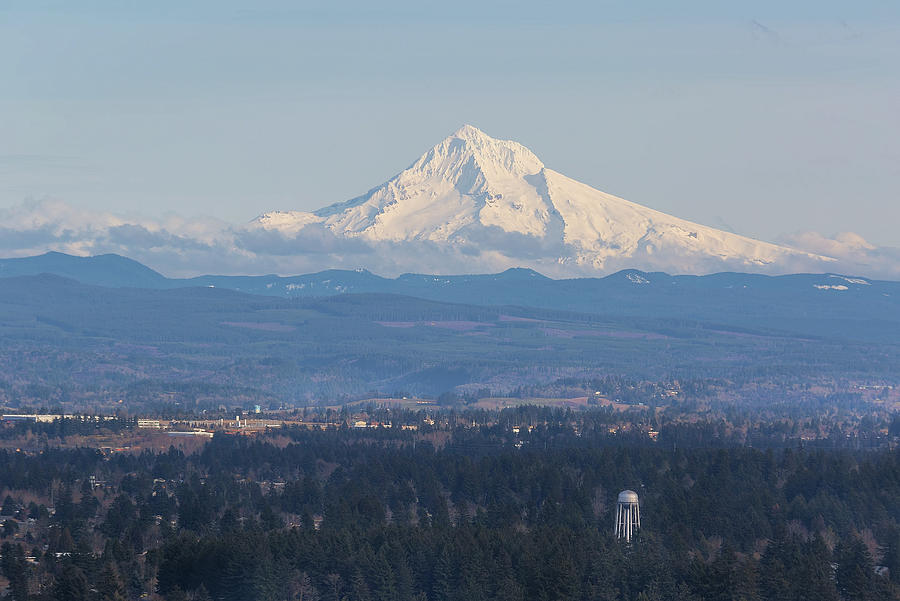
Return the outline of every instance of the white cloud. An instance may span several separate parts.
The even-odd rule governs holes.
[[[7,257],[28,256],[53,250],[81,256],[108,253],[116,253],[131,257],[159,268],[168,275],[170,266],[179,264],[173,259],[181,255],[185,264],[206,255],[224,251],[226,255],[232,254],[230,226],[224,222],[203,218],[191,220],[173,216],[155,220],[138,216],[124,217],[105,212],[83,210],[58,200],[27,201],[15,206],[0,210],[0,255]]]
[[[900,248],[879,247],[869,242],[857,233],[851,232],[842,232],[830,237],[810,230],[782,236],[779,242],[802,250],[835,258],[837,262],[833,271],[878,278],[893,279],[900,279]]]
[[[322,225],[314,222],[294,231],[282,232],[251,225],[237,225],[206,217],[188,218],[172,214],[157,219],[83,210],[58,200],[29,201],[0,211],[0,257],[33,256],[52,250],[83,256],[115,252],[139,261],[171,277],[181,277],[205,274],[304,274],[332,268],[354,269],[360,266],[389,277],[407,272],[430,273],[488,273],[518,266],[531,267],[552,277],[600,275],[589,266],[557,259],[566,253],[566,248],[538,248],[525,244],[526,240],[513,240],[503,245],[476,243],[449,247],[426,241],[397,243],[368,241],[338,236]],[[877,247],[855,233],[842,233],[830,238],[815,232],[802,232],[783,237],[781,243],[809,252],[837,259],[830,271],[875,278],[900,279],[900,249]],[[647,258],[609,262],[606,273],[624,268],[659,269],[683,273],[743,270],[741,266],[685,257],[683,263],[651,264]],[[780,272],[810,270],[809,265],[779,265]]]

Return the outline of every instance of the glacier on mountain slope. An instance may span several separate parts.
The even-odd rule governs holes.
[[[486,272],[513,266],[527,266],[554,276],[593,275],[626,267],[684,273],[702,273],[727,270],[782,272],[823,269],[832,259],[756,240],[683,220],[605,193],[546,168],[533,152],[516,142],[494,139],[468,124],[432,148],[407,169],[362,196],[311,212],[268,212],[250,223],[250,227],[297,239],[323,228],[338,238],[368,243],[384,271],[447,272],[452,269]]]

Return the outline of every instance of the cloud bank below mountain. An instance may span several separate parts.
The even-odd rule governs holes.
[[[658,263],[611,261],[600,270],[548,260],[524,239],[504,245],[504,252],[484,248],[479,244],[449,246],[426,240],[391,242],[339,236],[320,223],[311,223],[290,232],[261,228],[251,224],[232,224],[214,218],[171,215],[156,219],[138,215],[116,215],[108,212],[84,211],[59,200],[29,201],[0,211],[0,257],[19,257],[40,254],[53,250],[81,256],[112,253],[131,257],[173,278],[213,273],[229,275],[275,273],[285,275],[307,273],[333,268],[365,268],[388,277],[408,272],[429,273],[492,273],[511,267],[529,267],[553,277],[604,275],[625,268],[672,271],[682,273],[707,273],[726,270],[749,271],[745,266],[699,260],[691,265],[666,265],[664,260]],[[900,249],[874,246],[855,233],[845,232],[831,237],[815,232],[802,232],[783,236],[778,242],[793,248],[835,258],[827,271],[885,279],[900,279]],[[763,266],[753,270],[762,273],[821,271],[821,265],[796,263]]]

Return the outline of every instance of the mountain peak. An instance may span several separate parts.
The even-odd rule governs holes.
[[[546,168],[530,149],[517,142],[493,138],[471,124],[465,124],[426,152],[410,166],[381,185],[356,198],[320,209],[314,213],[271,213],[257,220],[260,227],[298,234],[311,225],[329,230],[340,238],[359,238],[373,244],[390,243],[378,251],[391,254],[410,271],[443,271],[449,259],[473,271],[498,270],[517,265],[549,271],[557,275],[593,275],[625,267],[693,273],[745,268],[770,271],[786,271],[798,265],[818,266],[828,259],[729,233],[674,217],[605,193]],[[396,246],[408,243],[420,246]]]
[[[470,124],[464,124],[449,137],[453,138],[457,138],[469,141],[480,140],[495,140],[478,128]]]
[[[536,174],[544,168],[543,164],[533,152],[518,142],[493,138],[476,127],[469,124],[465,124],[423,156],[413,165],[412,169],[423,168],[430,171],[438,164],[437,171],[452,178],[465,175],[473,169],[481,171],[487,176],[501,176],[522,177]]]

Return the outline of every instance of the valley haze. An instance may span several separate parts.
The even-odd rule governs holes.
[[[402,391],[413,395],[474,394],[482,389],[509,395],[527,389],[553,395],[565,389],[582,397],[593,381],[611,376],[641,382],[704,381],[746,400],[783,391],[806,399],[808,387],[855,395],[858,386],[900,386],[900,283],[834,274],[767,275],[730,273],[690,277],[626,270],[601,278],[551,279],[529,269],[511,269],[497,274],[445,276],[407,274],[391,280],[363,270],[331,270],[302,276],[206,276],[170,279],[129,258],[113,255],[84,258],[50,252],[36,257],[0,260],[0,399],[15,406],[53,401],[112,412],[121,398],[132,406],[160,406],[172,401],[216,406],[220,403],[304,404],[352,400]]]

